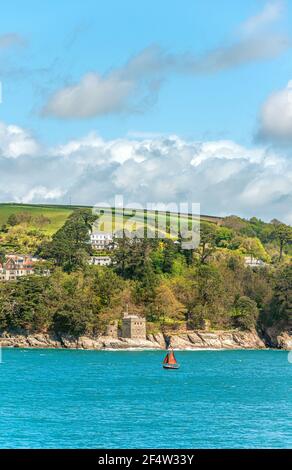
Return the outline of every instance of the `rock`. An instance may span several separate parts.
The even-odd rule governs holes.
[[[256,331],[241,331],[237,330],[229,331],[211,331],[194,330],[182,333],[178,333],[166,336],[161,333],[153,334],[149,334],[146,339],[139,339],[119,338],[111,336],[98,336],[92,337],[82,336],[78,338],[68,335],[57,336],[52,334],[41,333],[29,334],[12,334],[8,332],[2,332],[0,335],[0,346],[5,347],[59,348],[95,350],[108,349],[124,350],[127,349],[165,349],[168,343],[175,349],[261,349],[266,347],[265,342],[261,339]],[[286,349],[292,349],[292,341],[291,332],[282,332],[271,330],[267,331],[267,343],[269,346]]]
[[[20,334],[13,335],[4,331],[0,336],[0,346],[5,347],[20,347],[27,348],[25,347],[42,348],[58,348],[63,347],[61,343],[55,336],[47,334],[31,334],[23,335],[25,334],[20,335]]]
[[[175,349],[254,349],[265,348],[265,344],[255,331],[248,331],[244,332],[240,331],[223,331],[209,332],[196,330],[185,334],[171,335],[170,345]]]
[[[83,336],[78,339],[78,344],[77,344],[79,349],[87,349],[91,350],[93,349],[97,350],[102,349],[103,344],[102,343],[99,339],[100,338],[90,338]]]
[[[189,340],[195,347],[200,348],[204,348],[205,346],[205,344],[203,340],[199,335],[197,332],[193,331],[192,333],[188,333],[188,336]]]
[[[188,334],[180,334],[178,335],[172,335],[170,338],[170,347],[174,348],[175,349],[182,349],[180,350],[189,349],[195,349],[202,348],[204,347],[203,343],[198,345],[198,344],[191,342]]]
[[[265,333],[267,338],[267,342],[270,347],[278,348],[280,349],[291,350],[292,348],[292,333],[291,329],[289,330],[283,330],[280,328],[271,327],[266,329]]]
[[[140,339],[120,338],[116,339],[111,337],[101,337],[100,340],[102,341],[104,349],[161,349],[161,346],[155,341],[151,341],[146,339],[144,340]]]
[[[240,348],[257,349],[262,349],[266,347],[266,346],[264,342],[259,336],[255,330],[251,331],[243,332],[239,332],[233,333],[234,342],[238,344]]]
[[[156,333],[158,334],[153,334],[147,335],[147,340],[151,341],[153,343],[157,343],[158,347],[159,345],[161,349],[165,349],[166,346],[165,339],[162,333]]]
[[[283,333],[277,337],[278,347],[282,349],[288,350],[292,350],[292,338],[291,333],[285,332]]]
[[[204,331],[200,332],[198,332],[199,337],[201,338],[204,344],[204,347],[214,349],[222,349],[221,336],[220,332],[212,333],[214,332],[209,333],[211,332],[208,333]]]

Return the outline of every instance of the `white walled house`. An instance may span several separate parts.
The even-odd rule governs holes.
[[[97,250],[105,250],[111,248],[111,246],[113,242],[113,234],[109,232],[95,231],[91,233],[90,238],[91,243],[92,247],[93,248]]]
[[[90,259],[89,264],[93,265],[104,266],[109,266],[111,263],[111,258],[108,256],[92,256]]]
[[[0,280],[5,281],[15,280],[19,277],[25,276],[29,275],[34,274],[34,265],[38,260],[29,255],[18,255],[10,254],[6,255],[4,263],[0,263]]]
[[[253,267],[255,268],[262,267],[266,266],[266,263],[260,259],[255,258],[251,256],[245,256],[244,258],[245,266]]]

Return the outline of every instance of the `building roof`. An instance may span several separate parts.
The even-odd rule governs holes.
[[[113,233],[111,232],[97,231],[93,231],[91,234],[91,236],[95,235],[99,235],[102,236],[100,235],[111,237],[113,237]]]

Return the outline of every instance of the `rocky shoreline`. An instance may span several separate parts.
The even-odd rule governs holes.
[[[43,333],[23,334],[14,334],[7,332],[0,333],[0,346],[14,348],[56,348],[92,350],[145,350],[150,349],[159,350],[167,348],[169,346],[179,350],[196,350],[212,349],[216,350],[225,349],[258,349],[275,348],[288,350],[292,349],[292,339],[291,332],[286,331],[282,332],[271,330],[267,330],[264,335],[260,336],[256,331],[241,331],[237,330],[227,331],[209,331],[194,330],[181,333],[165,335],[161,333],[148,335],[146,340],[122,338],[107,336],[102,336],[92,337],[82,336],[78,338],[66,335],[58,335]]]

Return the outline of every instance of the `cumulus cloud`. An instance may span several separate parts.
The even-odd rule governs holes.
[[[31,203],[36,200],[48,201],[55,200],[59,199],[64,195],[65,191],[59,188],[54,188],[50,189],[46,187],[42,186],[36,186],[29,190],[20,200],[24,203]]]
[[[14,125],[7,125],[0,121],[0,156],[5,156],[5,158],[16,158],[22,155],[27,155],[31,156],[37,154],[39,151],[39,145],[35,139],[30,135],[30,133],[19,127]]]
[[[263,105],[260,114],[260,127],[258,137],[264,139],[280,142],[286,142],[291,143],[292,139],[292,79],[284,89],[277,91],[270,95]]]
[[[175,135],[151,137],[105,140],[93,132],[81,139],[76,139],[55,147],[44,148],[35,141],[32,154],[21,151],[12,154],[10,126],[3,126],[0,138],[0,201],[69,203],[92,205],[103,201],[111,204],[115,195],[122,194],[126,204],[140,203],[145,206],[150,202],[178,203],[182,202],[201,203],[201,212],[216,215],[238,214],[247,217],[255,215],[268,220],[276,217],[292,224],[292,160],[264,147],[246,148],[232,141],[197,142],[184,140]],[[17,129],[25,136],[29,135],[24,129]]]
[[[250,18],[238,28],[235,38],[220,46],[205,52],[199,56],[188,53],[170,53],[158,46],[152,46],[143,50],[119,68],[114,68],[107,74],[91,73],[85,74],[77,83],[68,85],[54,92],[48,99],[42,110],[42,115],[66,119],[85,118],[123,112],[141,112],[156,101],[159,90],[165,79],[174,74],[190,75],[213,74],[252,62],[271,59],[277,56],[290,46],[290,40],[287,35],[275,32],[270,28],[273,23],[281,17],[282,3],[278,1],[267,4],[259,14]]]

